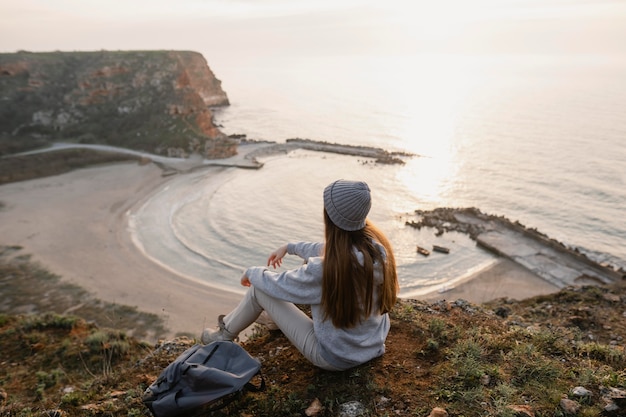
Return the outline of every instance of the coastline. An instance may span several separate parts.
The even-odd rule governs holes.
[[[79,286],[103,301],[136,307],[140,311],[154,314],[161,318],[168,331],[167,338],[182,333],[199,335],[204,327],[214,326],[218,315],[226,313],[236,306],[240,296],[236,294],[185,279],[157,265],[142,255],[132,241],[128,231],[127,212],[138,205],[155,190],[166,185],[168,178],[162,176],[162,170],[153,164],[120,163],[76,170],[65,174],[4,185],[0,186],[0,200],[6,205],[0,212],[0,220],[3,225],[2,245],[18,245],[23,248],[17,255],[31,255],[33,260],[51,272],[61,276],[62,280]]]
[[[560,288],[548,282],[522,266],[506,258],[499,258],[494,264],[469,276],[461,281],[443,290],[425,294],[416,298],[422,300],[432,302],[443,300],[451,301],[461,299],[477,304],[488,302],[500,298],[507,298],[521,300],[537,296],[558,292]]]
[[[155,192],[167,185],[171,178],[166,172],[177,164],[170,163],[167,167],[156,163],[142,165],[132,161],[79,169],[65,174],[4,185],[0,186],[0,201],[6,205],[0,212],[0,221],[4,224],[1,244],[22,246],[21,255],[32,255],[33,260],[68,282],[78,285],[103,301],[136,307],[141,311],[154,314],[163,319],[169,338],[181,333],[199,335],[203,327],[214,326],[217,315],[226,313],[236,306],[241,295],[184,278],[148,259],[134,243],[129,230],[129,214]],[[502,258],[489,267],[467,277],[443,291],[436,291],[412,298],[430,301],[463,299],[473,303],[480,303],[503,297],[522,299],[558,291],[558,287],[551,284],[515,262]],[[188,160],[178,166],[177,172],[188,172],[200,167],[208,172],[240,164],[250,164],[249,153],[242,152],[237,156],[214,164]],[[262,150],[263,146],[254,145],[246,150]]]

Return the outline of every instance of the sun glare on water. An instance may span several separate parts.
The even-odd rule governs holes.
[[[445,194],[451,185],[463,179],[456,178],[458,174],[458,143],[462,137],[459,126],[469,100],[484,76],[479,65],[469,59],[449,56],[422,56],[406,59],[399,65],[405,73],[395,79],[404,81],[393,84],[388,90],[393,103],[400,103],[402,118],[395,122],[390,133],[395,137],[405,138],[410,146],[409,151],[418,155],[416,159],[408,160],[406,164],[397,174],[397,180],[404,185],[409,192],[435,205],[445,203]]]

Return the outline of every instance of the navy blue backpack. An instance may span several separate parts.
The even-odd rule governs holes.
[[[238,344],[230,341],[219,341],[204,345],[196,344],[184,352],[164,369],[158,378],[146,390],[143,397],[143,402],[149,409],[154,417],[172,417],[193,412],[203,412],[214,411],[225,406],[237,398],[240,394],[246,390],[257,392],[265,389],[265,381],[260,373],[261,363]],[[260,375],[260,385],[256,386],[250,382],[256,375]]]

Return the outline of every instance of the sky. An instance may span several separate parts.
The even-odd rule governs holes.
[[[173,49],[198,51],[219,60],[240,60],[256,57],[274,57],[363,54],[394,55],[429,53],[496,54],[590,54],[626,56],[626,0],[389,0],[385,1],[355,0],[176,0],[0,0],[0,52],[30,51],[131,50]]]

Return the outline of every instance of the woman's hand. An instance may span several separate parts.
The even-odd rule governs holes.
[[[244,273],[240,280],[241,285],[245,287],[250,287],[251,285],[250,281],[245,272]]]
[[[286,255],[287,251],[287,245],[285,244],[271,253],[268,259],[267,266],[271,266],[275,269],[281,266],[283,257]]]

